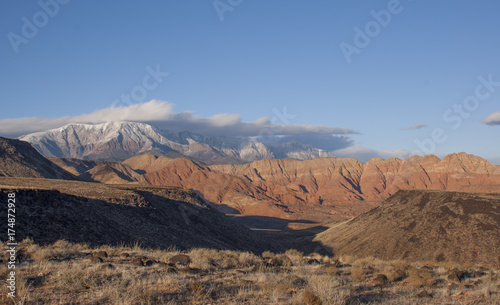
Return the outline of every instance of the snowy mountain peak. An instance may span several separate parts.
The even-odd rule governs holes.
[[[296,142],[291,142],[267,146],[256,139],[227,137],[207,137],[189,132],[174,132],[162,130],[148,124],[137,122],[117,121],[95,124],[73,123],[57,128],[42,132],[33,133],[20,137],[20,139],[29,142],[41,153],[47,157],[67,157],[85,159],[122,160],[135,155],[148,152],[158,154],[173,152],[192,158],[210,162],[245,162],[263,159],[283,158],[306,159],[333,156],[329,153],[313,147]]]

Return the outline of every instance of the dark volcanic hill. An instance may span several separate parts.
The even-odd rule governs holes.
[[[279,249],[261,236],[237,223],[223,214],[211,208],[193,191],[170,187],[113,186],[96,183],[56,180],[0,177],[0,202],[7,202],[7,192],[16,193],[16,236],[18,241],[30,236],[36,243],[50,243],[63,239],[73,242],[84,242],[94,246],[105,244],[132,244],[139,241],[144,247],[161,248],[176,247],[182,249],[197,247],[254,251],[275,250]],[[0,209],[1,215],[6,215],[6,204],[1,204]],[[7,231],[7,221],[1,223],[0,230]]]
[[[0,137],[0,176],[15,177],[47,178],[52,179],[64,179],[73,180],[77,178],[60,167],[45,158],[32,147],[29,143],[19,140]]]
[[[387,260],[402,259],[409,261],[451,261],[461,263],[479,263],[500,265],[500,194],[489,194],[437,191],[414,191],[400,191],[395,194],[375,208],[351,220],[336,225],[319,235],[316,240],[323,243],[332,248],[336,255],[353,255],[357,257],[374,257]]]

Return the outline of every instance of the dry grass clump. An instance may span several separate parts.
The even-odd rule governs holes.
[[[427,286],[430,286],[433,282],[433,278],[432,273],[429,269],[425,268],[421,268],[411,267],[408,270],[408,276],[404,281],[406,284],[413,288],[419,288]]]
[[[107,283],[106,285],[100,288],[100,295],[95,298],[96,303],[105,304],[130,305],[137,304],[163,304],[165,300],[160,294],[157,287],[142,280],[130,281],[117,279]]]
[[[326,273],[330,275],[331,276],[339,275],[339,271],[337,267],[333,265],[328,265],[326,268]]]
[[[27,256],[36,262],[41,263],[45,263],[50,260],[61,260],[70,259],[74,257],[82,254],[82,251],[88,250],[89,246],[86,244],[77,244],[71,243],[65,240],[59,240],[51,245],[42,247],[34,243],[32,239],[26,237],[19,245],[23,252],[24,251]]]
[[[409,263],[403,260],[394,260],[389,262],[390,265],[397,269],[406,270],[410,265]]]
[[[342,281],[337,278],[334,278],[328,275],[313,275],[308,278],[308,288],[325,304],[342,304],[346,298],[350,296],[350,289],[340,288],[344,285]]]
[[[306,305],[322,305],[323,303],[321,299],[309,289],[305,289],[303,293],[303,300]]]
[[[351,265],[358,259],[354,256],[350,255],[345,255],[338,258],[338,260],[344,265]]]
[[[197,301],[202,301],[210,299],[210,295],[209,291],[207,291],[205,287],[201,282],[197,281],[194,281],[189,284],[189,289],[192,294],[194,300]]]
[[[382,273],[387,276],[387,278],[390,283],[394,282],[398,282],[404,280],[408,275],[407,271],[405,269],[407,268],[398,268],[392,264],[384,266]]]
[[[268,276],[264,279],[258,282],[257,284],[258,286],[264,294],[268,295],[279,294],[284,294],[288,292],[292,289],[293,289],[293,283],[289,278],[273,277]]]
[[[57,272],[55,272],[51,275],[47,281],[48,284],[52,284],[66,291],[71,292],[79,292],[87,289],[96,288],[100,285],[99,284],[95,276],[87,271],[83,266],[79,266],[77,265],[73,266],[66,263],[61,263],[60,267]]]
[[[269,259],[273,258],[276,254],[272,252],[268,251],[264,251],[261,255],[262,258],[265,259]]]
[[[297,265],[301,263],[304,257],[304,253],[295,249],[289,249],[283,254],[285,255],[289,258],[290,258],[293,264]]]
[[[364,269],[358,266],[353,266],[351,269],[351,277],[354,282],[359,282],[365,279],[365,274]]]
[[[352,262],[351,264],[354,268],[354,266],[363,268],[372,267],[377,267],[384,266],[386,263],[383,261],[382,260],[371,257],[364,257],[366,258],[357,259]]]
[[[200,249],[193,249],[188,253],[192,261],[192,265],[203,270],[226,269],[259,266],[262,264],[262,259],[254,254],[249,252],[221,250],[198,248]]]
[[[252,253],[248,252],[239,252],[238,262],[240,267],[249,267],[258,266],[262,263],[262,259],[256,255]]]

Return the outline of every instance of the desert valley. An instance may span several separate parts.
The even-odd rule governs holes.
[[[164,140],[162,133],[148,134],[141,131],[145,124],[118,122],[90,127],[101,131],[83,132],[73,125],[16,139],[0,138],[0,181],[3,202],[8,200],[8,194],[16,194],[16,239],[21,241],[16,260],[22,271],[23,302],[27,304],[52,304],[54,294],[69,303],[88,298],[93,303],[153,304],[162,303],[210,303],[371,304],[383,303],[392,304],[493,304],[500,301],[500,168],[479,157],[465,153],[451,154],[441,159],[433,155],[383,160],[379,158],[363,163],[350,158],[321,157],[314,148],[296,142],[284,154],[304,157],[300,159],[277,159],[261,150],[266,149],[263,143],[243,141],[246,156],[252,155],[253,162],[240,157],[242,153],[233,147],[231,162],[220,163],[224,149],[212,143],[236,141],[229,138],[216,141],[189,134],[182,140]],[[139,282],[129,280],[131,274],[145,278]],[[158,149],[168,143],[168,151]],[[10,302],[5,293],[3,302]],[[88,131],[90,124],[80,129]]]

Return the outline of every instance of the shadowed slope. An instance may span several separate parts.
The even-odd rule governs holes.
[[[7,191],[16,193],[17,223],[16,238],[20,240],[26,237],[31,237],[38,243],[48,243],[63,239],[73,242],[84,242],[91,245],[114,244],[131,244],[138,242],[147,247],[162,248],[175,247],[183,249],[198,247],[255,251],[274,250],[279,249],[256,233],[242,226],[221,213],[209,207],[195,192],[172,187],[115,186],[92,183],[20,178],[0,178],[0,195],[2,202],[7,202]],[[1,230],[6,231],[7,221],[0,225]],[[2,205],[0,209],[4,216],[6,212],[6,205]]]
[[[39,178],[60,179],[75,180],[76,177],[45,158],[32,147],[28,142],[0,137],[0,176],[15,177],[26,177]]]
[[[400,191],[377,207],[351,220],[336,225],[319,235],[316,239],[331,247],[336,255],[343,255],[347,254],[359,257],[371,256],[383,259],[403,259],[411,261],[446,261],[494,264],[500,265],[500,194],[488,194],[436,191]]]

